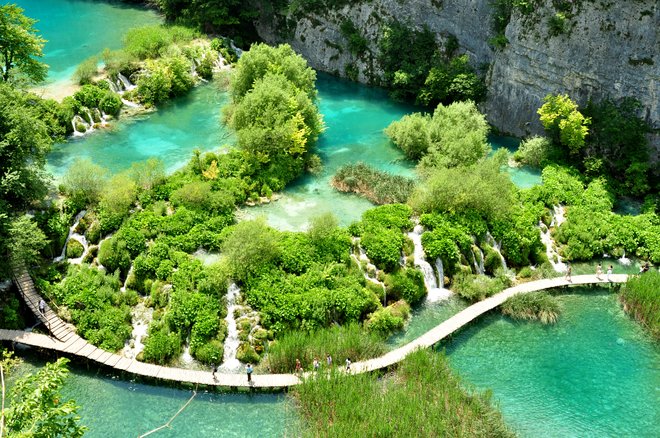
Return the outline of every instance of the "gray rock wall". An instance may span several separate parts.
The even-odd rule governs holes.
[[[275,20],[273,14],[264,14],[257,27],[262,37],[270,43],[288,42],[317,69],[345,76],[348,67],[359,71],[357,81],[377,83],[380,72],[375,58],[382,24],[395,18],[417,28],[428,27],[441,42],[451,34],[457,38],[461,52],[467,53],[475,66],[489,64],[487,82],[489,93],[483,108],[490,122],[502,131],[522,135],[541,131],[536,110],[542,103],[543,97],[550,93],[566,93],[583,105],[589,98],[633,96],[640,100],[644,108],[643,116],[656,128],[660,129],[660,92],[657,87],[660,76],[660,0],[579,0],[579,11],[567,21],[566,33],[550,37],[549,20],[556,13],[550,1],[527,16],[515,11],[505,32],[509,43],[503,50],[494,50],[487,44],[492,35],[490,0],[366,0],[361,4],[345,7],[320,16],[308,14],[300,20],[289,19],[289,31]],[[346,18],[352,20],[369,41],[370,51],[359,56],[349,53],[339,27]]]

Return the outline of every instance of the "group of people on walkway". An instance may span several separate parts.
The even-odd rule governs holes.
[[[300,359],[296,359],[295,366],[295,372],[297,375],[301,375],[303,371],[302,363],[301,363]],[[320,360],[316,356],[313,360],[312,365],[313,371],[319,371],[321,364]],[[329,370],[332,367],[333,363],[332,355],[327,354],[326,359],[326,365]],[[352,363],[351,359],[347,357],[345,361],[345,368],[347,372],[350,372]]]
[[[565,276],[565,280],[572,283],[572,277],[571,279],[572,271],[572,267],[570,263],[567,263],[566,267]],[[598,263],[596,270],[596,277],[598,281],[602,280],[602,276],[603,272],[602,267],[602,263]],[[609,265],[609,266],[606,272],[606,280],[611,283],[611,276],[613,273],[613,265]]]

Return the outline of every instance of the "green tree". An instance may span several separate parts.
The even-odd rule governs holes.
[[[9,394],[9,407],[5,412],[6,430],[9,436],[24,437],[61,437],[75,438],[83,436],[87,428],[79,423],[80,417],[76,415],[79,407],[74,400],[63,401],[60,390],[68,374],[66,366],[68,359],[60,358],[56,362],[47,364],[35,374],[31,374],[21,378],[14,384]]]
[[[245,52],[237,64],[231,77],[230,92],[234,101],[239,101],[255,86],[256,82],[268,73],[279,73],[292,83],[295,88],[307,94],[313,101],[316,97],[316,90],[314,85],[316,78],[316,72],[308,66],[306,60],[294,52],[290,45],[285,44],[274,47],[263,44],[254,44],[249,51]]]
[[[265,269],[275,261],[279,253],[275,231],[268,227],[262,219],[254,221],[245,221],[227,229],[227,236],[222,244],[222,251],[229,265],[235,280],[245,281],[258,272]]]
[[[572,101],[568,95],[547,95],[544,99],[544,103],[538,111],[540,120],[544,127],[553,137],[557,141],[568,148],[571,153],[576,153],[584,147],[586,138],[589,132],[590,118],[586,117],[579,111],[576,103]]]
[[[40,251],[48,244],[48,240],[43,232],[32,219],[30,216],[25,215],[17,218],[12,221],[9,229],[9,236],[7,248],[13,265],[30,265],[38,262]]]
[[[0,55],[2,78],[6,82],[19,74],[23,75],[32,82],[40,82],[45,79],[47,72],[47,66],[43,63],[38,61],[34,58],[43,56],[42,50],[45,40],[37,35],[37,30],[33,28],[37,21],[23,15],[24,10],[13,4],[0,5]]]
[[[107,171],[106,169],[94,163],[88,158],[77,158],[69,167],[63,177],[62,184],[67,195],[69,195],[74,203],[81,208],[87,205],[94,204],[98,202],[105,187]]]
[[[399,120],[393,122],[385,129],[385,133],[397,147],[401,148],[408,158],[414,160],[420,160],[427,152],[430,145],[430,140],[428,130],[431,118],[428,114],[414,113],[405,116]]]

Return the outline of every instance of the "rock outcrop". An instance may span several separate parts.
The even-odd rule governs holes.
[[[514,10],[505,32],[509,43],[502,49],[493,49],[488,41],[493,37],[491,0],[367,0],[318,14],[304,13],[297,17],[284,18],[272,13],[264,13],[256,26],[260,34],[268,43],[287,42],[307,59],[314,68],[367,83],[377,83],[381,73],[377,63],[378,43],[384,25],[395,18],[417,29],[428,27],[440,42],[456,37],[461,52],[467,53],[474,66],[487,66],[488,99],[483,106],[490,122],[503,131],[519,136],[541,131],[536,111],[547,93],[566,93],[583,105],[590,98],[633,96],[642,102],[644,116],[655,128],[660,129],[660,95],[657,87],[660,76],[660,3],[656,0],[573,0],[573,12],[567,15],[563,32],[552,35],[549,22],[557,12],[550,1],[526,15]],[[340,25],[350,19],[368,41],[369,50],[359,54],[350,53]]]

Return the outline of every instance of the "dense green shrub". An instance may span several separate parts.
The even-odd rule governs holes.
[[[514,319],[521,320],[538,320],[544,324],[553,324],[557,322],[561,311],[559,301],[554,297],[545,292],[533,292],[529,293],[521,293],[513,296],[505,301],[501,306],[502,313]]]
[[[454,291],[460,296],[470,301],[479,301],[489,297],[503,290],[505,286],[498,278],[491,278],[484,275],[478,275],[464,274],[456,277],[454,281]]]
[[[165,51],[171,44],[178,43],[186,43],[192,41],[199,34],[191,29],[180,26],[151,25],[130,29],[124,37],[124,49],[127,53],[140,59],[155,58],[163,55]]]
[[[353,21],[346,19],[340,24],[340,33],[346,40],[348,49],[352,54],[360,56],[368,49],[368,41],[361,33]]]
[[[120,276],[124,278],[128,272],[131,264],[131,259],[130,252],[127,247],[127,242],[123,239],[114,236],[103,241],[100,246],[98,257],[99,263],[105,267],[108,272],[112,273],[118,271]]]
[[[548,138],[539,136],[533,136],[533,137],[523,140],[518,149],[514,154],[513,158],[520,163],[534,167],[540,168],[550,158],[552,144]]]
[[[423,275],[418,269],[401,269],[396,272],[386,276],[384,281],[387,292],[388,299],[397,300],[401,299],[405,300],[408,304],[413,305],[417,304],[425,298],[427,292],[424,281]]]
[[[125,342],[130,336],[132,331],[130,311],[126,297],[120,291],[121,284],[117,276],[106,275],[97,269],[85,266],[71,265],[68,270],[66,278],[60,283],[52,286],[52,293],[60,307],[66,306],[76,327],[79,334],[93,344],[110,351],[115,351],[123,348]]]
[[[98,71],[98,64],[99,60],[97,56],[93,56],[86,59],[78,65],[74,74],[74,78],[77,83],[81,85],[84,85],[92,83],[92,79],[97,75]]]
[[[144,350],[142,351],[143,361],[159,364],[167,364],[173,358],[179,355],[181,351],[181,341],[179,335],[173,332],[170,332],[164,327],[159,324],[152,323],[149,328],[148,336],[144,340]]]
[[[66,257],[72,259],[78,258],[82,256],[84,249],[83,245],[75,239],[71,239],[67,244],[66,253]]]
[[[370,260],[378,267],[387,271],[391,271],[398,265],[404,240],[402,233],[398,230],[390,229],[383,227],[372,227],[362,233],[361,244]]]

